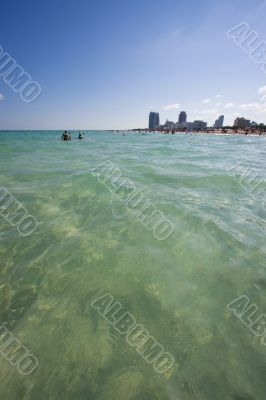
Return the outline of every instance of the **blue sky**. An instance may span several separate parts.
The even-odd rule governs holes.
[[[261,41],[266,40],[266,1],[258,0],[189,0],[185,1],[173,0],[104,0],[100,1],[76,0],[47,0],[43,2],[28,0],[10,0],[1,4],[0,44],[32,78],[42,86],[42,94],[32,103],[25,103],[4,81],[0,79],[0,129],[121,129],[147,126],[148,114],[151,110],[160,112],[161,121],[170,120],[177,121],[180,110],[187,110],[189,120],[202,119],[212,124],[218,115],[225,114],[225,123],[231,124],[236,116],[244,116],[266,124],[266,75],[259,64],[255,63],[243,49],[227,36],[226,32],[242,22],[246,22]]]

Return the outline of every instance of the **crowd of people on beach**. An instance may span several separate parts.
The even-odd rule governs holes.
[[[262,135],[266,136],[266,127],[256,128],[237,129],[233,127],[232,128],[228,127],[229,128],[223,128],[219,129],[209,128],[203,131],[204,130],[190,130],[192,131],[184,130],[175,130],[169,129],[159,130],[153,129],[155,130],[147,129],[135,129],[130,131],[130,132],[137,133],[149,132],[149,133],[174,134],[182,133],[189,134],[226,134],[230,135],[234,134],[249,135],[257,135],[261,136]]]

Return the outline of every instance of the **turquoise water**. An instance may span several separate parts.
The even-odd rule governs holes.
[[[61,142],[59,132],[0,132],[0,185],[7,188],[39,222],[37,230],[25,238],[0,215],[0,285],[1,291],[0,320],[38,359],[38,367],[31,375],[23,376],[0,354],[0,398],[7,400],[114,400],[191,400],[265,400],[265,386],[266,346],[225,307],[239,296],[246,294],[261,314],[266,313],[265,232],[264,180],[266,176],[266,137],[190,135],[127,134],[88,131],[84,141]],[[104,318],[91,307],[91,301],[108,292],[174,357],[175,365],[163,375],[158,374]],[[167,240],[159,241],[91,171],[109,159],[174,225],[174,232]],[[232,171],[240,162],[251,171],[255,178],[250,185]]]

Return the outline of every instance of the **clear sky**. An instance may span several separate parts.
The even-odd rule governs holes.
[[[187,110],[188,120],[203,119],[212,124],[218,115],[225,114],[225,123],[230,124],[236,116],[245,116],[253,120],[266,123],[266,72],[226,35],[226,31],[243,22],[248,23],[262,41],[266,39],[266,1],[258,0],[105,0],[92,1],[88,0],[9,0],[1,3],[0,46],[14,58],[42,87],[42,94],[32,103],[25,103],[4,81],[0,79],[0,129],[116,129],[146,127],[148,122],[148,114],[151,110],[160,112],[161,121],[170,120],[177,121],[180,110]]]

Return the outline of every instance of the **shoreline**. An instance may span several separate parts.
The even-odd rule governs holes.
[[[219,135],[226,135],[231,136],[235,135],[248,136],[266,136],[266,132],[264,131],[261,132],[257,131],[251,131],[253,132],[247,131],[239,131],[237,132],[233,130],[221,131],[206,130],[202,131],[194,131],[164,130],[153,130],[145,129],[141,130],[137,129],[138,130],[129,130],[126,132],[139,133],[151,133],[172,134],[170,135],[179,134],[198,134]],[[112,131],[110,132],[114,132],[116,131]]]

